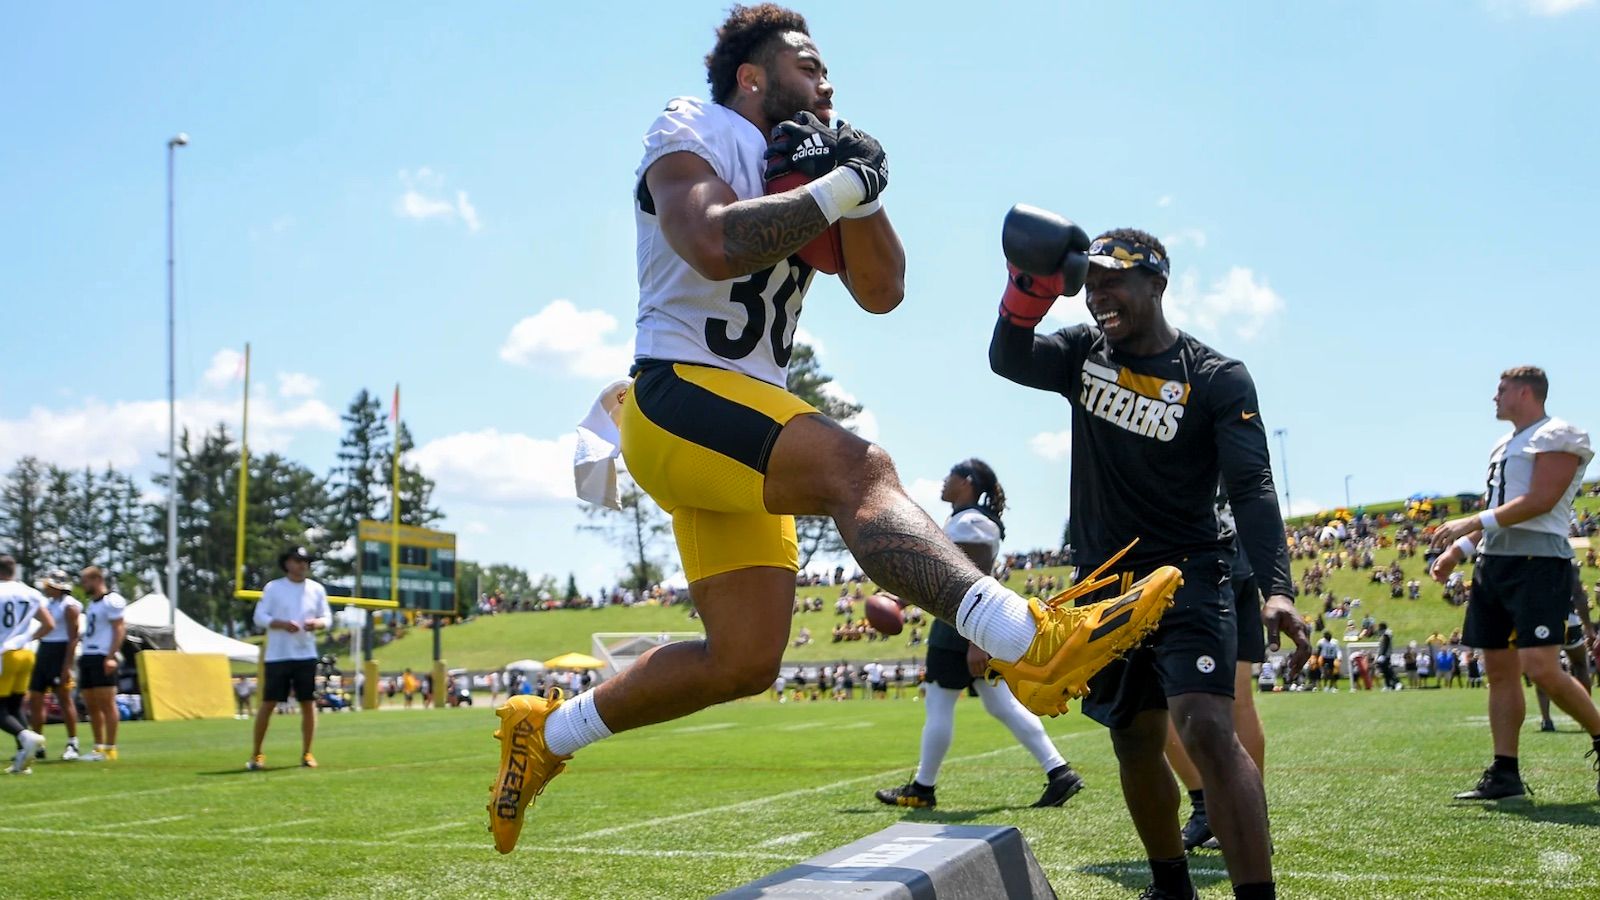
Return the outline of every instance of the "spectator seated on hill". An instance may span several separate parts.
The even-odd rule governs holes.
[[[908,640],[908,646],[914,647],[923,644],[922,628],[918,627],[913,627],[910,632]]]
[[[839,643],[845,639],[845,625],[839,624],[834,627],[832,634],[834,643]]]
[[[912,624],[920,624],[924,622],[924,611],[918,606],[913,605],[905,607],[903,613],[905,622]]]
[[[812,639],[811,631],[808,627],[802,626],[799,630],[794,641],[794,647],[801,647],[811,643]]]
[[[1416,600],[1420,598],[1420,594],[1421,582],[1416,579],[1412,579],[1407,582],[1407,588],[1408,598],[1412,600]]]

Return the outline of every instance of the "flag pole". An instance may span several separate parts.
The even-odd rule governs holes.
[[[395,421],[392,448],[391,519],[391,544],[390,551],[391,585],[390,600],[398,604],[399,597],[399,575],[398,556],[400,511],[399,486],[400,467],[399,462],[400,451],[398,445],[401,423],[399,412],[400,388],[398,382],[395,387],[392,415]]]
[[[239,484],[237,511],[235,589],[236,593],[244,588],[244,582],[248,484],[249,479],[248,466],[248,418],[250,371],[250,345],[247,341],[245,346],[243,366],[243,413],[242,417]]]

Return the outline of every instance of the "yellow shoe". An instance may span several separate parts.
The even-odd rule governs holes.
[[[117,747],[109,747],[104,750],[105,759],[108,761],[117,761],[119,758]]]
[[[318,763],[312,754],[308,752],[302,755],[301,766],[307,768],[318,769]]]
[[[551,696],[517,695],[495,711],[502,723],[493,735],[501,743],[501,760],[497,778],[491,790],[489,831],[493,834],[496,849],[501,853],[509,853],[514,849],[521,831],[525,810],[553,778],[565,770],[565,762],[571,756],[558,756],[550,752],[544,740],[544,726],[548,716],[563,702],[559,690],[551,690]]]
[[[254,754],[247,763],[247,771],[260,771],[266,768],[263,754]]]
[[[991,659],[990,666],[1003,677],[1019,701],[1037,716],[1056,716],[1066,711],[1068,700],[1088,694],[1088,679],[1132,648],[1157,625],[1183,580],[1179,569],[1164,565],[1118,597],[1082,607],[1071,606],[1071,601],[1111,582],[1112,578],[1098,579],[1093,575],[1044,603],[1030,599],[1030,607],[1038,624],[1038,633],[1024,656],[1013,664]]]

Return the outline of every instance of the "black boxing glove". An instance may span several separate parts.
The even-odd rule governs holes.
[[[1060,296],[1073,296],[1081,290],[1087,277],[1090,238],[1081,227],[1057,214],[1019,203],[1009,211],[1003,223],[1002,236],[1002,249],[1008,263],[1023,273],[1037,277],[1061,276]]]

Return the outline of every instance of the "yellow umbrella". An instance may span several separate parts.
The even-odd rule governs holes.
[[[605,667],[605,663],[593,657],[577,652],[570,652],[545,661],[545,665],[550,669],[597,669]]]

